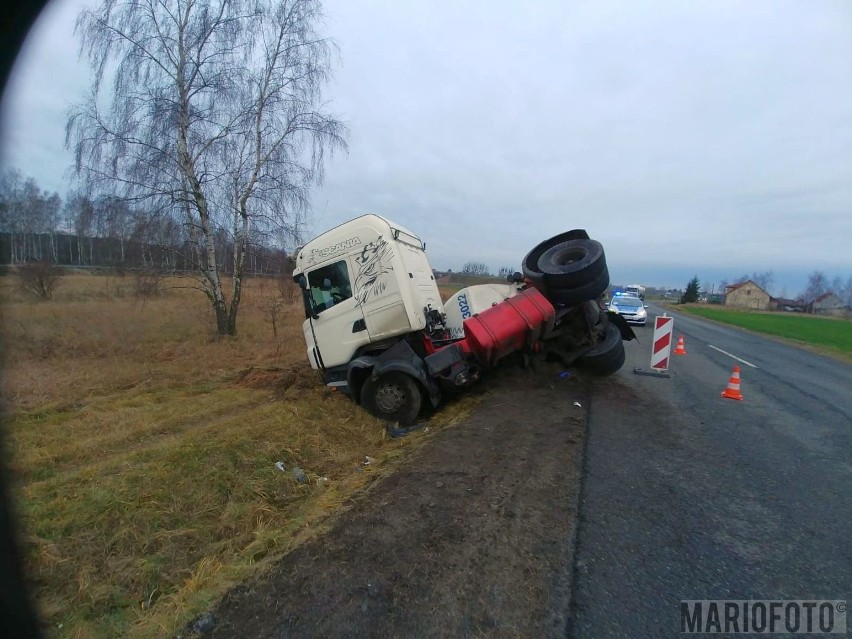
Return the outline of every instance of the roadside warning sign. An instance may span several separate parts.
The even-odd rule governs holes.
[[[668,368],[673,330],[673,317],[663,316],[655,317],[655,328],[653,336],[653,343],[650,367],[658,371],[666,371]]]
[[[662,377],[669,377],[668,368],[670,355],[674,322],[672,317],[663,315],[655,317],[655,327],[653,335],[652,351],[651,355],[650,370],[646,370],[641,368],[634,368],[634,373],[638,374]]]

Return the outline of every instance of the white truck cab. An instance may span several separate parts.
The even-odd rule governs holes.
[[[366,214],[335,227],[312,240],[298,250],[293,277],[306,292],[306,318],[303,325],[309,360],[314,369],[325,370],[347,365],[360,349],[384,340],[426,329],[429,323],[440,321],[444,309],[423,242],[414,233],[377,215]]]

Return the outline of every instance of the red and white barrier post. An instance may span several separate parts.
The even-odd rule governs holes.
[[[655,317],[655,327],[653,335],[652,351],[651,355],[650,370],[635,368],[634,373],[639,374],[663,377],[669,377],[668,368],[671,349],[673,329],[674,322],[672,317],[664,315]]]

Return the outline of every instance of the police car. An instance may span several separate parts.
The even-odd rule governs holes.
[[[647,320],[647,312],[646,307],[641,299],[634,294],[629,294],[618,292],[613,295],[609,306],[609,310],[619,314],[630,324],[645,325]]]

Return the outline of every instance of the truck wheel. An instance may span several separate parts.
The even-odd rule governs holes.
[[[575,288],[583,286],[591,282],[606,269],[606,261],[603,247],[598,241],[577,239],[563,242],[545,251],[538,260],[538,267],[548,288]]]
[[[610,282],[608,269],[604,268],[605,269],[601,272],[590,281],[583,285],[575,287],[556,287],[548,285],[545,295],[551,303],[566,305],[575,305],[589,300],[593,300],[597,298],[605,292]]]
[[[524,259],[522,263],[522,269],[524,277],[535,284],[537,288],[543,279],[543,274],[538,265],[539,259],[546,251],[562,243],[573,240],[584,239],[588,240],[589,237],[585,230],[579,229],[575,229],[552,237],[542,242],[530,251]]]
[[[625,361],[625,353],[621,333],[617,326],[609,323],[606,327],[603,340],[581,357],[577,359],[577,365],[593,373],[600,375],[609,375],[618,371],[623,365]]]
[[[416,382],[408,375],[398,372],[391,372],[380,376],[377,380],[370,377],[365,381],[361,391],[361,403],[368,411],[378,418],[398,422],[403,426],[407,426],[414,422],[420,412],[422,401],[422,395]]]

